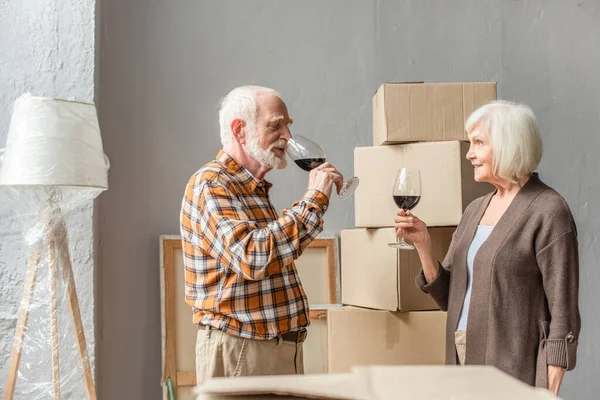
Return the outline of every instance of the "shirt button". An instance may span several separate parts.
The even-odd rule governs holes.
[[[258,187],[263,187],[263,183],[261,182],[259,182],[258,185]]]
[[[323,208],[324,211],[326,211],[328,207],[327,205],[324,205]]]
[[[568,343],[573,343],[575,339],[575,336],[571,333],[569,333],[566,338]]]

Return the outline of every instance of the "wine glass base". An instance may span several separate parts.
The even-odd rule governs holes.
[[[414,250],[415,248],[414,246],[408,243],[404,242],[405,243],[399,242],[392,242],[394,243],[389,243],[388,246],[394,248],[405,250]]]
[[[341,200],[345,200],[353,195],[355,191],[359,184],[359,178],[355,177],[352,177],[352,178],[345,182],[340,191],[339,196]]]

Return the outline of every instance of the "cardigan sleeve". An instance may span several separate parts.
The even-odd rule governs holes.
[[[536,259],[542,275],[544,288],[551,316],[549,333],[546,343],[547,364],[560,366],[568,370],[575,368],[579,333],[580,329],[580,314],[578,304],[579,274],[578,243],[575,227],[560,234],[541,250],[536,253]]]
[[[426,293],[430,295],[442,311],[447,311],[448,305],[448,300],[450,285],[452,258],[453,258],[455,243],[456,245],[458,228],[453,234],[452,240],[448,251],[442,263],[438,263],[438,273],[433,281],[427,282],[422,268],[415,280],[416,286]]]
[[[453,234],[449,248],[442,263],[438,263],[438,273],[434,280],[428,283],[422,269],[415,279],[416,286],[426,293],[430,295],[442,311],[447,311],[451,279],[452,266],[454,261],[454,257],[461,233],[478,201],[481,201],[482,198],[474,201],[467,206],[464,212],[460,222]]]

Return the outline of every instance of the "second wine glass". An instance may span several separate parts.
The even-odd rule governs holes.
[[[308,172],[326,162],[326,155],[323,149],[317,144],[311,140],[301,135],[295,135],[288,141],[287,148],[287,153],[294,162],[302,169]],[[340,199],[344,200],[352,196],[359,183],[359,179],[356,177],[352,177],[342,185],[339,195]]]

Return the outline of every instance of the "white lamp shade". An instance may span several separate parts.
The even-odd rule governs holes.
[[[109,163],[103,151],[100,130],[95,106],[91,104],[41,97],[37,97],[26,94],[19,97],[15,102],[0,171],[0,185],[21,186],[78,186],[108,189],[107,179]]]

